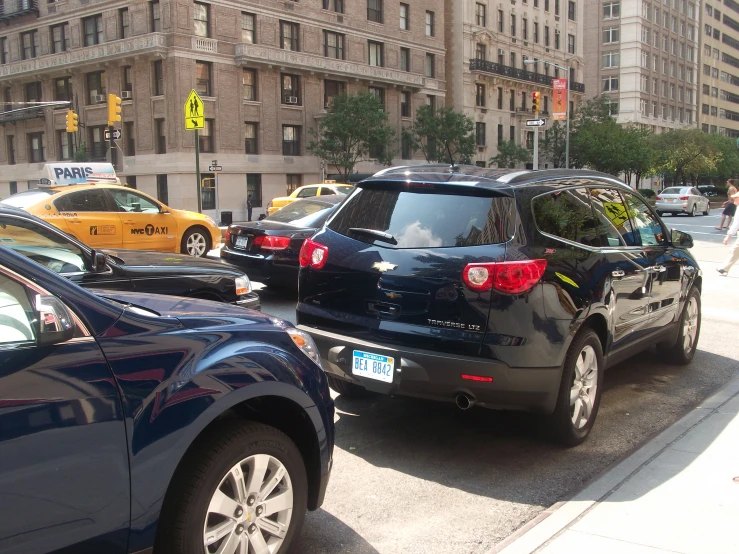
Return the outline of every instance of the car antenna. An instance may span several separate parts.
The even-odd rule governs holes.
[[[445,147],[449,156],[450,166],[449,168],[451,173],[458,169],[454,162],[452,154],[449,145],[448,140],[445,140]]]

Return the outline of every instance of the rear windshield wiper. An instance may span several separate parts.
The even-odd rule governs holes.
[[[392,234],[384,232],[378,230],[362,228],[349,228],[348,230],[353,233],[369,235],[375,237],[377,240],[395,245],[399,244],[395,238],[394,238]]]

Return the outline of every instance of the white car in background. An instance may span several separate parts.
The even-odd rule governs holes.
[[[668,187],[658,194],[656,198],[655,209],[660,216],[667,213],[675,215],[685,213],[694,216],[699,212],[705,215],[709,215],[710,209],[710,202],[708,198],[699,192],[697,188],[693,187]]]

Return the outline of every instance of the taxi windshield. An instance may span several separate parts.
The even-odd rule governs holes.
[[[10,196],[0,201],[0,204],[20,208],[26,208],[58,193],[58,191],[52,190],[44,190],[34,189],[31,190],[20,192]]]

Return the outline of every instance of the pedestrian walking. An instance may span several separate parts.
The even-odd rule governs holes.
[[[252,220],[252,215],[253,205],[252,196],[250,193],[247,198],[246,204],[247,206],[247,218],[250,223]]]
[[[727,276],[730,269],[739,259],[739,235],[737,238],[733,246],[730,254],[722,268],[717,268],[718,273],[723,276]],[[734,218],[734,222],[729,229],[723,243],[727,245],[730,238],[736,235],[739,230],[739,218]],[[739,203],[739,192],[735,192],[729,199],[733,204],[735,208]]]
[[[719,226],[715,227],[718,230],[727,229],[731,227],[731,224],[736,212],[736,205],[732,200],[732,196],[738,192],[734,179],[729,179],[727,182],[728,186],[727,197],[727,202],[723,204],[724,209],[722,213],[722,217]],[[726,219],[726,225],[723,224]]]

